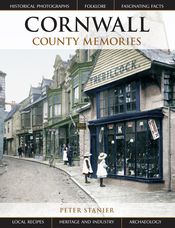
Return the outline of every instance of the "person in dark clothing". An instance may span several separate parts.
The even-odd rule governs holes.
[[[69,166],[73,166],[72,165],[73,151],[71,146],[69,145],[68,144],[67,154],[68,162]]]
[[[21,146],[19,146],[18,149],[18,153],[19,157],[22,157],[23,150]]]
[[[31,145],[29,145],[28,148],[27,153],[29,158],[33,156],[32,155]]]

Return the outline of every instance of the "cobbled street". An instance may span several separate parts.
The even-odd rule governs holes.
[[[0,202],[3,203],[7,202],[10,203],[14,202],[17,203],[21,202],[40,203],[44,202],[55,203],[94,203],[90,197],[75,184],[67,174],[57,169],[48,166],[33,162],[23,160],[19,160],[7,158],[3,161],[7,164],[6,171],[0,174]]]

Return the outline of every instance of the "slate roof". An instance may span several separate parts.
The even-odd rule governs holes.
[[[141,53],[152,61],[156,61],[158,62],[172,65],[175,64],[175,61],[174,56],[172,52],[170,53],[167,51],[156,49],[143,49],[138,51],[142,52]]]
[[[22,111],[24,111],[33,106],[33,105],[38,103],[46,98],[46,96],[41,96],[32,103],[30,103],[26,106],[24,106],[26,107],[21,110]]]
[[[18,103],[16,106],[15,104],[15,107],[9,112],[8,112],[6,117],[5,120],[6,121],[12,118],[13,116],[16,112],[20,106]]]
[[[33,94],[41,94],[41,87],[31,87],[30,93]]]

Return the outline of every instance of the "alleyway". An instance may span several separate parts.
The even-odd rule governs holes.
[[[7,158],[3,161],[8,164],[7,171],[0,175],[0,203],[22,202],[43,203],[41,202],[68,203],[83,203],[87,202],[92,203],[92,199],[84,192],[72,181],[68,175],[63,172],[45,165],[41,165],[37,163],[21,160]]]

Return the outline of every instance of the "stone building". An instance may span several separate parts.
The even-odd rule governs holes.
[[[4,126],[5,110],[4,112],[5,106],[5,78],[6,74],[4,72],[0,71],[0,162],[1,162],[3,155],[3,136]]]
[[[84,132],[86,145],[85,151],[90,151],[92,154],[92,165],[95,174],[97,167],[97,160],[99,152],[106,152],[108,156],[106,160],[109,168],[108,173],[109,177],[116,178],[122,180],[130,180],[140,182],[156,184],[160,188],[169,189],[167,190],[175,189],[175,169],[173,165],[175,161],[175,149],[173,145],[173,140],[175,120],[174,106],[175,104],[175,62],[171,54],[165,51],[157,50],[100,50],[98,54],[95,65],[84,90],[90,98],[91,102],[90,107],[80,110],[80,112],[88,122],[89,129]],[[90,141],[88,144],[88,132],[90,132]],[[80,140],[83,148],[85,140]]]
[[[17,155],[18,141],[16,132],[20,125],[20,117],[16,118],[18,116],[14,114],[17,112],[18,112],[20,106],[18,105],[14,105],[14,108],[13,106],[10,112],[9,111],[4,121],[4,153],[8,155]]]
[[[19,138],[19,145],[22,145],[25,155],[30,157],[34,155],[35,153],[35,156],[43,156],[43,129],[44,113],[43,115],[44,107],[44,103],[46,99],[46,93],[48,88],[52,82],[52,80],[48,79],[43,79],[41,85],[37,87],[31,87],[30,89],[29,96],[25,101],[20,107],[20,113],[21,127],[18,131],[17,133]]]
[[[79,163],[80,150],[79,147],[79,113],[76,111],[89,102],[89,98],[84,94],[83,90],[86,83],[89,77],[94,61],[93,54],[94,50],[77,50],[75,55],[67,62],[62,61],[59,55],[55,58],[54,68],[53,85],[48,91],[48,121],[45,125],[45,129],[47,150],[47,154],[49,157],[51,153],[62,159],[62,153],[61,149],[63,144],[70,144],[73,151],[74,161],[75,165]]]

